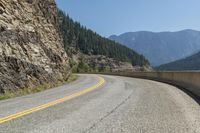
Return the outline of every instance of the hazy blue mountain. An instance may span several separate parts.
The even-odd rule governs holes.
[[[172,32],[161,32],[157,33],[144,31],[136,32],[130,32],[122,34],[118,36],[114,35],[110,36],[109,39],[114,40],[129,47],[133,49],[139,53],[142,54],[150,61],[151,65],[156,66],[160,66],[158,65],[164,64],[177,60],[184,58],[198,52],[200,49],[200,33],[199,31],[189,30],[182,30],[184,31]]]
[[[169,71],[180,70],[200,70],[200,52],[197,53],[193,55],[180,60],[176,61],[166,64],[160,66],[155,69],[160,70],[165,70]]]

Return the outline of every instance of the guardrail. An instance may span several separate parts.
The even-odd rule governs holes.
[[[198,97],[199,100],[200,96],[200,72],[111,72],[113,73],[107,72],[103,72],[105,73],[98,73],[101,74],[113,75],[120,76],[125,76],[129,77],[140,78],[154,80],[171,84],[176,86],[181,87],[185,89],[193,94]]]

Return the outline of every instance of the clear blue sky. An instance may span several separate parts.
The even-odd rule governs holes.
[[[106,37],[107,37],[113,34],[117,34],[118,35],[125,32],[134,31],[153,31],[157,32],[162,31],[176,31],[185,29],[189,29],[200,30],[200,0],[56,0],[58,7],[67,13],[72,18],[88,28],[89,28]]]

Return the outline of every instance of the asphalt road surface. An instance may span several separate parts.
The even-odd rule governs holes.
[[[79,78],[75,81],[69,84],[59,87],[38,93],[12,99],[0,101],[0,133],[200,133],[200,106],[189,96],[177,88],[166,84],[148,80],[114,76],[92,75],[79,75]]]

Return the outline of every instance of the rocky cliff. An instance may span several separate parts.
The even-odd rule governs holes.
[[[112,72],[124,72],[122,71],[131,72],[148,71],[152,71],[152,68],[149,66],[134,66],[129,62],[124,62],[111,58],[107,57],[103,55],[90,55],[84,54],[80,52],[76,53],[78,54],[73,54],[72,58],[71,56],[70,64],[73,64],[73,71],[76,72]]]
[[[57,20],[57,11],[56,6],[54,0],[0,0],[0,93],[6,92],[4,90],[9,90],[14,91],[22,88],[33,87],[48,82],[55,82],[58,80],[65,80],[68,76],[68,58],[64,51],[62,38],[60,37],[59,32]]]

